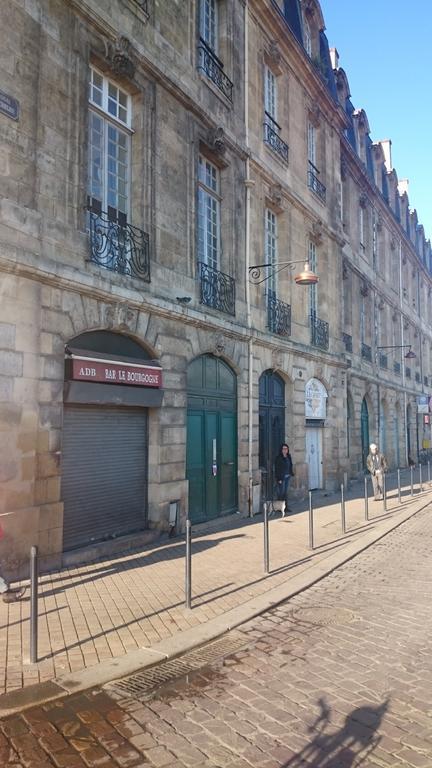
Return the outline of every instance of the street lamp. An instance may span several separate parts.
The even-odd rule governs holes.
[[[405,344],[407,345],[397,345],[383,346],[379,346],[378,345],[377,350],[388,349],[400,349],[407,348],[408,346],[408,351],[404,356],[405,359],[414,359],[417,357],[415,353],[411,348],[411,345]]]
[[[251,283],[257,285],[268,280],[276,274],[286,268],[291,268],[296,264],[302,263],[304,264],[303,271],[302,271],[294,277],[296,284],[304,286],[312,285],[317,283],[319,279],[318,277],[311,269],[308,262],[303,262],[303,260],[298,261],[280,262],[276,264],[272,263],[254,265],[249,267],[249,279]],[[262,271],[269,268],[274,268],[271,272],[262,277]]]

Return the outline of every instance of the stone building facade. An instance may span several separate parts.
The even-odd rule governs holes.
[[[139,543],[162,531],[181,530],[188,513],[195,524],[237,511],[248,515],[258,508],[261,493],[271,493],[274,454],[280,441],[289,441],[297,469],[293,492],[317,487],[336,488],[346,472],[353,476],[362,470],[362,438],[380,438],[394,464],[404,464],[428,436],[418,431],[417,396],[429,391],[432,338],[430,332],[431,252],[391,163],[390,143],[371,143],[365,112],[353,109],[346,76],[329,50],[318,2],[261,2],[257,0],[190,0],[184,3],[150,0],[13,0],[0,10],[3,55],[0,64],[0,520],[6,533],[0,558],[10,574],[25,566],[31,544],[38,544],[45,569]],[[411,344],[416,354],[409,377],[405,362],[378,347]],[[318,286],[297,286],[292,277],[307,261],[319,276]]]

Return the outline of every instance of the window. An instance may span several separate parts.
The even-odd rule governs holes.
[[[277,87],[276,78],[273,72],[267,67],[265,69],[264,94],[264,105],[266,114],[273,122],[277,124]]]
[[[309,288],[309,301],[310,315],[313,319],[317,317],[317,306],[318,302],[317,289],[317,284],[312,284]],[[316,273],[317,269],[317,265],[316,248],[315,243],[309,240],[308,253],[308,259],[309,265],[311,270]]]
[[[199,156],[198,173],[198,260],[215,270],[219,269],[220,253],[220,222],[219,169],[203,156]]]
[[[128,94],[93,68],[91,68],[89,87],[89,167],[88,192],[93,201],[100,203],[102,210],[107,211],[115,216],[119,213],[129,215],[130,190],[130,150],[131,100]]]
[[[269,264],[276,265],[278,260],[277,241],[277,218],[273,211],[266,209],[265,214],[265,261]],[[268,292],[277,293],[277,275],[275,272],[275,267],[270,267],[269,270],[270,275],[267,282]]]
[[[306,19],[304,22],[304,46],[307,53],[311,58],[312,55],[312,43],[311,32],[309,24]]]
[[[372,232],[373,240],[373,266],[376,270],[378,266],[378,224],[376,218],[374,218],[373,225],[373,234]]]
[[[307,140],[308,148],[308,160],[311,166],[312,165],[314,170],[316,170],[316,130],[314,125],[310,122],[308,122],[308,142]]]
[[[218,52],[218,5],[217,0],[201,0],[200,7],[200,37],[216,55]]]
[[[360,246],[363,251],[365,250],[364,237],[365,239],[364,220],[365,216],[364,215],[364,208],[360,205],[359,212],[359,236]]]

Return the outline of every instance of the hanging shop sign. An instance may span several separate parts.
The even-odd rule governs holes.
[[[143,387],[161,388],[162,384],[162,368],[148,365],[123,363],[119,361],[104,359],[79,356],[73,356],[71,361],[70,378],[76,381],[82,381]]]

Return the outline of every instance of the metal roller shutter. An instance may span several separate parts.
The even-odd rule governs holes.
[[[64,550],[70,549],[142,529],[146,523],[147,497],[147,411],[121,408],[95,408],[80,406],[67,406],[64,411],[62,495],[64,503]]]

